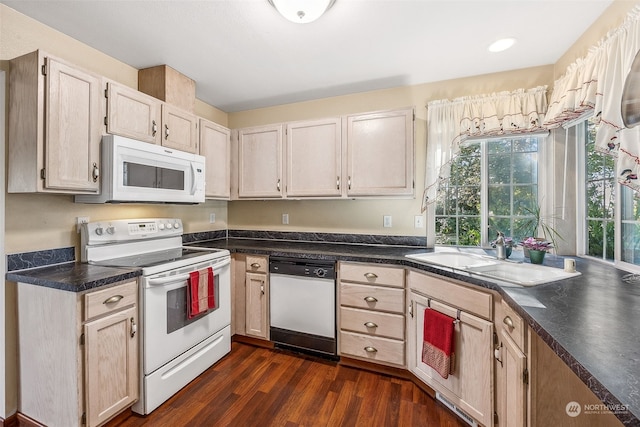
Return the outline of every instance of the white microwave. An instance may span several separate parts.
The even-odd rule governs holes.
[[[115,135],[104,135],[101,144],[101,182],[99,195],[75,195],[75,201],[81,203],[162,203],[193,204],[205,202],[205,157]]]

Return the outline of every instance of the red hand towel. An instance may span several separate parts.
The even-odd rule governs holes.
[[[435,310],[427,308],[424,313],[424,324],[422,361],[437,371],[442,377],[446,379],[450,373],[453,373],[454,363],[454,319]]]
[[[213,269],[210,267],[199,271],[191,272],[187,289],[187,317],[190,319],[210,309],[215,307],[215,290]]]

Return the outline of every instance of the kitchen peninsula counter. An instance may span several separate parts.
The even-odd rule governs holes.
[[[244,253],[293,258],[392,264],[444,276],[498,292],[504,299],[560,358],[592,391],[609,408],[624,408],[613,412],[625,426],[640,426],[640,327],[640,275],[631,274],[600,262],[576,258],[577,270],[583,274],[572,278],[531,287],[508,287],[458,273],[451,269],[435,267],[408,259],[404,255],[433,251],[423,247],[392,245],[372,245],[256,239],[232,238],[188,243],[193,246],[228,249],[231,253]],[[564,257],[550,255],[545,260],[544,265],[562,268]]]

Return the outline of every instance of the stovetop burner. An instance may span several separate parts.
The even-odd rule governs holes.
[[[115,267],[150,267],[179,261],[183,261],[209,254],[213,251],[207,251],[195,250],[188,248],[173,248],[165,250],[149,253],[128,256],[98,261],[89,261],[90,264]]]

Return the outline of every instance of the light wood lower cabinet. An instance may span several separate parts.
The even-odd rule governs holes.
[[[466,311],[456,301],[469,301],[465,296],[466,292],[476,291],[427,275],[408,271],[407,282],[409,290],[408,302],[410,306],[410,313],[407,317],[408,341],[408,368],[414,375],[440,394],[467,415],[478,421],[482,425],[489,426],[493,424],[494,409],[493,384],[493,324],[491,319],[482,318],[478,314]],[[460,321],[455,324],[455,360],[452,372],[446,379],[422,361],[423,332],[424,328],[424,312],[429,307]],[[444,301],[425,292],[432,287],[434,280],[446,297]],[[490,300],[492,295],[487,294]]]
[[[268,340],[270,335],[269,330],[269,291],[268,268],[268,257],[250,255],[236,254],[233,258],[234,284],[234,294],[232,322],[232,329],[235,334]]]
[[[38,422],[50,426],[100,426],[138,400],[139,382],[137,281],[130,281],[93,292],[82,294],[22,283],[18,284],[20,374],[20,412]]]
[[[340,262],[339,267],[340,304],[339,315],[339,351],[340,355],[397,367],[405,367],[405,308],[404,269],[396,267],[346,262]]]
[[[512,310],[504,301],[497,299],[495,303],[495,320],[496,332],[494,336],[495,395],[496,403],[495,408],[496,416],[494,420],[496,426],[513,427],[524,427],[526,423],[528,408],[529,373],[527,359],[528,348],[526,338],[527,329],[523,319]]]

